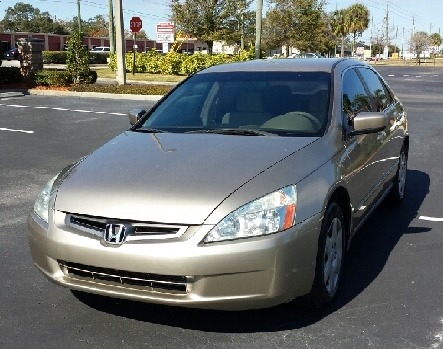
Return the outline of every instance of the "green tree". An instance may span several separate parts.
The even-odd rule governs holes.
[[[280,5],[281,6],[276,6],[267,11],[263,24],[262,44],[264,49],[274,49],[278,47],[286,47],[286,56],[289,55],[289,48],[294,35],[293,32],[295,26],[291,11],[284,6]]]
[[[108,37],[109,33],[109,23],[105,16],[101,15],[96,15],[96,16],[87,20],[81,19],[81,25],[82,31],[86,36],[93,37]],[[66,26],[71,34],[75,32],[78,31],[78,17],[75,15],[71,21],[66,22]]]
[[[324,1],[320,0],[295,0],[296,6],[295,10],[296,22],[294,39],[292,42],[293,46],[297,47],[300,51],[313,52],[324,51],[324,48],[322,44],[322,36],[325,25],[324,18]]]
[[[229,44],[235,44],[241,46],[243,42],[243,48],[247,48],[253,46],[255,41],[255,25],[256,15],[254,11],[248,9],[252,2],[251,0],[244,0],[240,3],[242,7],[239,7],[230,20],[227,21],[226,26],[226,33],[223,39]]]
[[[341,9],[333,12],[331,16],[331,22],[330,20],[332,31],[337,37],[341,38],[341,52],[339,56],[344,57],[345,40],[350,31],[348,26],[347,15],[347,10],[345,9]]]
[[[89,53],[84,43],[84,37],[82,33],[75,31],[69,38],[67,42],[66,70],[72,77],[75,84],[81,84],[88,83],[90,74],[89,59]]]
[[[21,2],[17,2],[14,7],[10,7],[6,10],[4,18],[0,21],[0,25],[4,31],[18,32],[23,31],[23,32],[46,33],[65,33],[59,25],[55,23],[48,12],[43,12],[29,4]]]
[[[147,34],[144,30],[141,30],[137,33],[136,38],[139,39],[149,39],[149,38]],[[125,29],[124,32],[125,38],[133,38],[133,33],[129,30]]]
[[[352,53],[356,52],[355,51],[355,44],[357,37],[361,37],[362,33],[368,28],[370,19],[369,11],[365,5],[357,3],[352,5],[346,9],[345,21],[347,22],[346,26],[352,36],[353,41],[352,48]]]
[[[435,47],[440,47],[442,43],[442,38],[440,34],[438,33],[434,33],[430,35],[430,44]]]
[[[425,32],[420,31],[413,34],[409,42],[410,49],[411,51],[416,53],[416,56],[418,60],[419,65],[420,63],[420,56],[422,52],[428,49],[431,44],[431,40],[430,35]]]
[[[282,46],[287,46],[286,54],[289,54],[289,46],[295,47],[301,51],[324,51],[326,46],[322,36],[326,29],[325,27],[324,4],[324,0],[270,0],[270,9],[266,14],[263,37],[265,45],[269,47],[271,44],[275,47]]]
[[[242,7],[243,0],[172,0],[171,4],[172,18],[176,25],[177,30],[181,31],[185,34],[195,37],[205,42],[208,46],[211,53],[214,40],[222,40],[228,34],[232,34],[229,24],[239,12]]]

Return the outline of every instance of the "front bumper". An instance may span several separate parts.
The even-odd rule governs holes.
[[[314,217],[286,231],[264,237],[203,245],[199,243],[213,226],[188,227],[184,235],[176,239],[127,242],[118,247],[107,247],[102,244],[99,237],[79,232],[64,223],[64,212],[55,212],[50,218],[53,222],[49,226],[33,213],[28,220],[28,236],[32,258],[38,269],[53,282],[72,289],[109,296],[147,302],[208,309],[239,310],[269,307],[289,301],[310,291],[314,277],[320,217]]]

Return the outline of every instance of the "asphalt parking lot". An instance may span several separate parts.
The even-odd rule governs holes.
[[[443,348],[443,279],[441,269],[443,262],[443,210],[440,203],[443,193],[443,136],[443,68],[422,67],[377,67],[407,108],[411,135],[408,176],[405,203],[394,211],[382,205],[357,236],[348,255],[344,286],[335,305],[325,311],[309,311],[299,304],[287,304],[270,309],[235,313],[185,309],[138,303],[75,293],[48,282],[32,265],[26,238],[26,220],[39,190],[46,181],[63,168],[128,128],[130,123],[124,113],[134,107],[151,106],[153,102],[110,99],[24,95],[0,93],[0,276],[0,348],[221,348]]]

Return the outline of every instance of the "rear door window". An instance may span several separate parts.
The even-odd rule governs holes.
[[[358,68],[358,72],[360,73],[366,84],[372,96],[373,104],[373,111],[377,112],[381,112],[388,108],[392,104],[393,100],[392,96],[388,89],[382,82],[376,73],[372,70],[368,68]]]

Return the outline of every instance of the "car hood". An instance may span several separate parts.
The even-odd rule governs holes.
[[[202,224],[211,212],[226,198],[244,184],[283,159],[317,139],[304,137],[242,136],[207,134],[141,133],[128,131],[118,136],[83,159],[71,169],[58,188],[55,209],[60,211],[109,218],[154,222],[185,224]],[[257,192],[257,197],[264,194]]]

